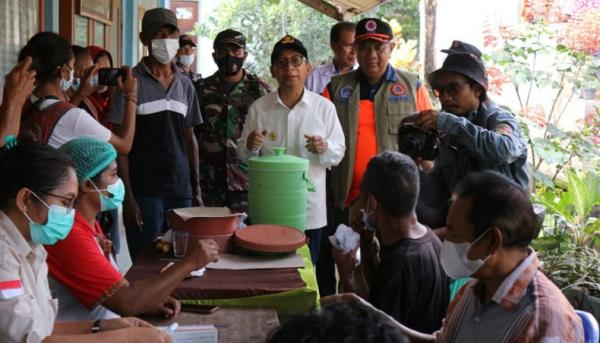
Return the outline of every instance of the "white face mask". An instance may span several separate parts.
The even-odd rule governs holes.
[[[182,55],[178,56],[178,59],[179,63],[183,65],[188,67],[191,66],[194,61],[194,54],[190,54],[192,55]]]
[[[489,257],[489,255],[483,260],[480,259],[476,260],[470,260],[467,256],[472,246],[478,242],[481,238],[485,236],[489,229],[488,229],[470,244],[470,242],[460,243],[456,243],[445,240],[442,245],[440,258],[443,269],[448,276],[455,279],[471,276],[483,266]]]
[[[151,54],[158,62],[162,64],[166,64],[170,63],[175,56],[179,48],[179,44],[177,39],[153,39],[151,42]]]
[[[74,69],[70,69],[67,67],[68,68],[70,73],[69,80],[65,80],[61,78],[60,83],[61,90],[64,92],[68,90],[72,86],[74,78]]]

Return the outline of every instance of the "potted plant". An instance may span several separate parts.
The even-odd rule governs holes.
[[[597,216],[600,203],[600,176],[590,170],[586,173],[578,172],[571,169],[565,172],[567,177],[566,191],[557,187],[546,190],[542,195],[534,195],[534,201],[546,206],[548,214],[544,220],[543,231],[540,237],[534,241],[534,246],[540,257],[542,271],[560,288],[575,307],[592,313],[600,321],[600,255],[597,249],[600,245],[600,221]]]

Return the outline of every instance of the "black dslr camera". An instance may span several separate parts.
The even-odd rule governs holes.
[[[418,113],[407,116],[403,119],[398,130],[398,151],[407,155],[414,159],[420,158],[424,160],[434,160],[438,153],[438,149],[439,137],[437,131],[433,129],[426,132],[424,132],[415,125],[419,114]]]

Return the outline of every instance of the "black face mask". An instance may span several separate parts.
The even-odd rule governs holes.
[[[236,75],[242,67],[244,60],[244,58],[235,57],[230,55],[227,55],[223,57],[215,60],[220,72],[224,75],[229,76]]]

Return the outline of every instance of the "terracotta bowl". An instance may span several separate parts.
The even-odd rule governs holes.
[[[219,246],[219,253],[232,253],[234,250],[234,233],[227,233],[229,234],[215,235],[204,235],[190,234],[190,238],[189,241],[205,239],[213,239]],[[189,250],[189,244],[188,247]]]
[[[232,234],[237,230],[239,222],[239,215],[230,213],[228,209],[219,212],[223,212],[219,215],[212,214],[209,216],[200,216],[188,218],[182,218],[174,211],[167,212],[167,218],[170,229],[186,231],[191,234],[200,235],[217,235]],[[224,208],[204,208],[208,210],[220,210]]]
[[[289,227],[277,225],[263,224],[251,225],[239,230],[235,234],[237,245],[244,249],[257,252],[266,253],[286,253],[294,251],[305,244],[306,238],[304,234],[296,229]]]

